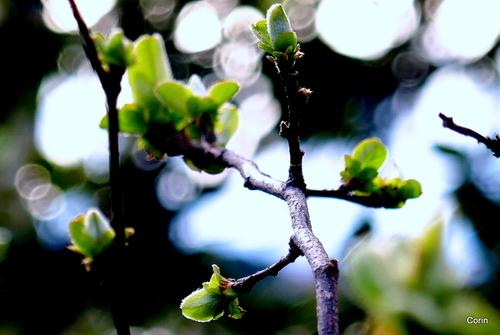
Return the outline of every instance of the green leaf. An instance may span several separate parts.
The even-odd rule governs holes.
[[[192,293],[184,299],[181,304],[182,314],[187,318],[195,321],[206,322],[217,319],[224,314],[223,304],[225,299],[224,296],[208,292],[205,288],[202,288]]]
[[[100,34],[94,34],[92,37],[105,71],[109,71],[109,66],[111,65],[120,67],[124,69],[131,65],[133,62],[133,45],[131,41],[127,39],[121,29],[116,29],[106,38]]]
[[[115,236],[115,233],[106,217],[105,218],[103,214],[96,210],[89,210],[85,216],[85,224],[88,231],[96,243],[95,244],[94,254],[97,255],[101,254],[102,252],[110,246]]]
[[[89,233],[85,231],[85,223],[84,225],[85,216],[81,215],[75,219],[70,222],[69,227],[69,233],[72,244],[67,248],[73,251],[77,252],[91,259],[93,258],[93,253],[94,241],[92,237]]]
[[[422,193],[422,189],[421,185],[417,180],[413,179],[409,179],[402,185],[400,190],[401,196],[402,198],[407,199],[418,198]]]
[[[274,51],[274,49],[270,45],[262,43],[259,43],[258,46],[260,49],[264,51],[272,54]]]
[[[240,307],[237,299],[238,295],[231,287],[227,279],[220,275],[220,270],[216,265],[212,265],[213,273],[209,282],[203,283],[202,288],[195,291],[182,300],[180,307],[184,316],[192,320],[202,322],[206,322],[220,318],[223,314],[238,319],[246,312]]]
[[[267,20],[268,19],[266,19],[258,21],[256,24],[251,24],[251,30],[254,34],[262,43],[263,44],[268,46],[271,47],[271,40],[268,29]]]
[[[198,98],[197,110],[193,110],[193,117],[198,118],[196,117],[200,117],[203,113],[207,113],[211,118],[213,123],[215,117],[216,119],[217,110],[219,106],[219,104],[210,97],[207,97],[203,98]]]
[[[183,159],[187,166],[191,169],[195,171],[203,171],[210,174],[217,174],[222,173],[225,169],[225,167],[219,164],[211,162],[207,163],[208,162],[201,162],[204,164],[197,164],[192,160],[184,156]]]
[[[373,168],[377,170],[382,166],[385,161],[387,157],[387,150],[385,146],[381,143],[379,139],[375,138],[371,138],[360,142],[354,150],[352,157],[356,160],[360,162],[362,169],[368,167]]]
[[[148,111],[143,108],[138,107],[136,104],[126,104],[121,108],[119,110],[119,122],[120,132],[132,134],[139,134],[143,135],[147,132],[148,124],[147,118]],[[100,126],[101,128],[108,129],[109,126],[107,114],[101,121]]]
[[[239,319],[242,318],[242,317],[246,311],[242,308],[239,306],[239,302],[237,298],[227,305],[225,312],[227,315],[227,316],[235,319]]]
[[[144,137],[140,137],[137,143],[137,146],[141,149],[145,150],[147,153],[149,158],[154,159],[161,160],[165,160],[167,156],[166,155],[165,153],[158,150],[145,138]]]
[[[115,233],[111,227],[109,222],[97,209],[90,209],[85,215],[81,216],[70,222],[69,229],[69,233],[72,243],[69,249],[82,254],[92,261],[105,250],[110,246],[114,238]]]
[[[212,98],[219,107],[224,103],[230,101],[239,90],[239,86],[236,81],[228,80],[223,80],[225,81],[220,81],[214,84],[210,87],[208,92],[208,96]]]
[[[236,131],[238,127],[239,120],[239,116],[238,109],[234,105],[228,104],[219,108],[217,121],[215,123],[215,131],[217,138],[217,143],[220,145],[225,146],[229,141]]]
[[[361,182],[369,181],[373,179],[378,176],[378,172],[375,168],[371,167],[366,167],[362,170],[360,171],[357,177],[358,178],[359,178]]]
[[[295,32],[286,32],[279,35],[278,35],[274,41],[274,45],[273,43],[274,50],[284,51],[285,53],[290,54],[292,53],[294,49],[297,44],[297,36]]]
[[[281,4],[273,4],[268,10],[267,14],[269,35],[271,40],[271,44],[275,50],[280,50],[276,45],[276,41],[279,35],[286,33],[293,32],[288,18]]]
[[[170,80],[174,80],[168,59],[163,38],[157,33],[152,35],[142,35],[135,43],[134,54],[135,62],[128,70],[128,75],[130,84],[135,102],[139,105],[150,108],[152,111],[159,103],[155,94],[155,89],[158,84]]]
[[[193,116],[191,114],[194,107],[192,103],[196,103],[196,99],[192,91],[185,86],[179,83],[175,82],[166,82],[156,87],[157,96],[163,105],[168,108],[169,111],[185,118],[189,118]],[[189,99],[191,102],[188,103]]]
[[[354,159],[353,158],[353,157],[348,155],[344,155],[345,165],[345,170],[341,172],[342,180],[346,183],[347,183],[353,178],[354,178],[358,176],[361,170],[361,166],[360,162]]]

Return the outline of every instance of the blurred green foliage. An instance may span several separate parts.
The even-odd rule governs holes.
[[[464,287],[464,282],[455,269],[448,264],[443,247],[443,223],[437,220],[429,225],[421,237],[415,239],[395,238],[388,242],[375,240],[362,242],[352,253],[348,260],[348,273],[345,279],[354,300],[365,312],[366,334],[411,334],[407,324],[419,324],[426,333],[439,334],[498,334],[500,330],[500,313],[480,295]]]

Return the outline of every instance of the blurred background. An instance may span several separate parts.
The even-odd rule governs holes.
[[[344,154],[349,154],[360,140],[377,136],[389,147],[389,159],[382,173],[386,177],[415,178],[421,182],[424,194],[399,210],[370,209],[334,199],[310,198],[309,203],[314,230],[331,257],[340,259],[341,285],[339,294],[341,330],[345,334],[500,334],[498,269],[500,200],[500,162],[481,144],[443,128],[437,113],[453,116],[456,122],[491,137],[500,129],[500,95],[499,66],[500,2],[455,0],[291,0],[284,3],[305,55],[298,65],[301,85],[313,91],[302,121],[305,178],[309,188],[329,189],[339,187]],[[98,281],[80,265],[81,256],[68,250],[68,221],[96,206],[109,215],[107,135],[97,124],[105,113],[104,95],[83,54],[78,33],[66,0],[0,0],[1,78],[0,145],[0,334],[114,334],[112,319]],[[313,334],[316,328],[314,286],[307,262],[301,258],[273,278],[267,278],[239,302],[248,311],[242,320],[221,319],[204,325],[181,317],[179,302],[211,276],[211,264],[218,263],[224,276],[234,278],[244,277],[274,262],[287,252],[291,228],[286,204],[264,193],[246,190],[239,175],[230,170],[216,176],[190,171],[175,157],[162,162],[146,160],[146,154],[136,147],[136,137],[121,137],[127,224],[137,230],[130,242],[129,268],[131,319],[134,334]],[[277,135],[283,95],[273,66],[256,47],[256,41],[247,26],[263,18],[271,0],[81,0],[76,2],[92,31],[105,34],[120,26],[130,40],[158,31],[164,38],[175,78],[186,82],[195,73],[206,83],[228,78],[238,80],[243,87],[234,100],[240,111],[240,127],[228,147],[243,156],[256,161],[263,172],[285,181],[288,167],[287,144]],[[125,80],[120,105],[132,100]]]

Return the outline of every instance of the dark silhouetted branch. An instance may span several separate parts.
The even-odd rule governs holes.
[[[98,53],[91,37],[89,29],[81,15],[74,0],[69,0],[72,11],[78,26],[86,56],[99,79],[106,96],[107,112],[109,123],[108,137],[109,141],[109,162],[111,197],[111,218],[110,223],[116,234],[111,248],[95,262],[95,268],[100,274],[103,286],[109,297],[114,322],[118,335],[130,335],[126,303],[126,286],[125,282],[126,276],[124,270],[126,266],[124,254],[125,244],[125,231],[123,197],[121,169],[120,164],[119,139],[119,125],[117,105],[118,96],[121,90],[121,82],[125,69],[114,66],[110,66],[109,72],[103,69]]]
[[[302,169],[302,158],[304,153],[300,146],[300,116],[309,97],[310,91],[300,88],[298,81],[298,72],[294,70],[292,62],[280,62],[276,67],[281,80],[286,98],[287,114],[287,120],[280,123],[280,135],[288,141],[290,160],[289,175],[287,183],[305,190],[306,185],[304,179]]]
[[[470,129],[456,124],[451,116],[449,117],[439,112],[439,116],[443,121],[443,127],[447,128],[456,132],[463,135],[471,137],[475,139],[480,143],[483,143],[486,147],[492,151],[495,157],[500,157],[500,138],[497,134],[494,138],[486,137]]]
[[[399,201],[395,199],[391,196],[387,196],[379,195],[375,194],[367,196],[355,195],[345,191],[346,190],[318,190],[306,189],[305,192],[306,196],[333,198],[344,200],[362,205],[366,207],[377,208],[392,208],[397,205]]]

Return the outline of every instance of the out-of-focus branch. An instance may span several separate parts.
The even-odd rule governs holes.
[[[500,137],[496,134],[495,138],[485,137],[473,130],[456,124],[451,116],[449,117],[439,112],[439,116],[443,121],[443,127],[447,128],[460,134],[471,137],[475,139],[480,143],[483,143],[486,147],[492,151],[495,157],[500,157]]]
[[[89,29],[82,17],[74,0],[69,0],[72,11],[78,26],[86,56],[99,79],[106,96],[107,112],[109,123],[108,139],[109,143],[109,162],[111,197],[111,210],[112,214],[110,223],[115,232],[115,236],[112,247],[97,260],[94,267],[101,279],[103,286],[109,297],[115,327],[119,335],[130,335],[130,330],[126,302],[126,290],[125,259],[124,254],[125,250],[125,231],[123,197],[121,169],[120,165],[119,138],[119,128],[117,104],[118,96],[121,90],[121,80],[125,72],[124,68],[111,65],[109,71],[104,70],[94,43],[91,37]]]

